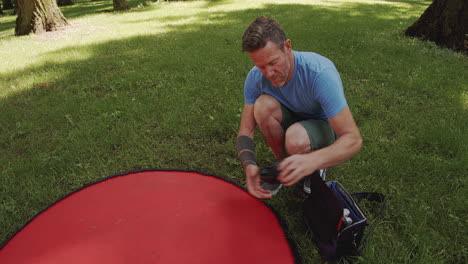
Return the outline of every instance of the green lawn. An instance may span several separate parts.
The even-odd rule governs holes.
[[[240,51],[242,30],[257,16],[266,15],[277,19],[283,26],[295,50],[314,51],[332,59],[340,72],[348,101],[365,141],[362,151],[351,160],[330,170],[329,179],[339,180],[351,191],[380,191],[388,197],[387,207],[374,232],[361,263],[467,263],[467,218],[468,132],[468,61],[466,57],[430,43],[404,37],[402,32],[420,16],[431,1],[409,0],[248,1],[203,1],[150,3],[140,0],[127,0],[132,9],[128,12],[112,13],[112,1],[80,1],[75,6],[61,8],[72,25],[57,32],[19,37],[14,36],[15,16],[0,15],[0,242],[5,241],[34,216],[60,198],[86,184],[120,172],[148,168],[172,168],[196,170],[217,174],[244,185],[243,173],[236,159],[234,144],[243,103],[243,82],[253,63]],[[301,202],[305,197],[299,186],[285,189],[268,204],[278,211],[289,227],[290,236],[295,240],[305,263],[317,263],[320,259],[302,224]],[[257,136],[258,161],[266,166],[273,158],[262,138]]]

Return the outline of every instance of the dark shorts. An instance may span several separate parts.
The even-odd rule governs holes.
[[[299,116],[284,106],[282,104],[281,107],[283,116],[283,120],[281,124],[284,130],[286,131],[288,127],[295,123],[298,123],[304,127],[309,137],[311,144],[311,148],[316,150],[331,145],[336,139],[336,135],[333,129],[327,120],[323,119],[305,119]]]

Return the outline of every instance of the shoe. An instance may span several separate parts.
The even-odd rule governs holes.
[[[283,186],[277,179],[279,172],[277,169],[277,167],[280,161],[276,159],[276,161],[272,163],[272,165],[265,167],[261,168],[260,172],[260,176],[262,181],[263,182],[261,186],[264,190],[268,190],[271,191],[271,195],[273,196],[277,194],[280,188]]]
[[[311,186],[310,188],[311,183],[310,176],[306,176],[304,180],[304,188],[303,186],[304,192],[305,192],[309,194],[311,193]],[[325,181],[327,170],[326,168],[319,170],[319,174],[322,179],[323,180]]]
[[[323,180],[325,181],[326,180],[327,168],[323,168],[325,169],[321,169],[319,170],[320,176],[322,179]]]
[[[266,182],[264,182],[261,186],[264,190],[268,190],[271,191],[271,195],[273,196],[277,194],[281,188],[282,188],[283,184],[274,184]]]

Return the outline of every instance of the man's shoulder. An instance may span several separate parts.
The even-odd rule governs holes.
[[[332,61],[326,57],[317,53],[312,52],[296,51],[295,52],[296,60],[298,67],[304,68],[306,71],[320,72],[324,70],[332,68],[335,69],[335,67]]]
[[[256,76],[260,73],[261,73],[258,67],[257,66],[253,66],[250,70],[248,74],[248,75],[252,75]]]
[[[246,82],[253,83],[257,83],[262,81],[263,76],[261,72],[258,67],[254,66],[249,72],[247,76]]]

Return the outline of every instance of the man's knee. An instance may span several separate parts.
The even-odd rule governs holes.
[[[273,96],[265,94],[264,94],[257,98],[255,102],[254,107],[254,116],[257,122],[258,123],[268,117],[272,117],[276,119],[280,119],[281,117],[281,105],[278,100],[273,97]]]
[[[297,154],[307,153],[311,151],[311,143],[307,132],[303,126],[299,123],[295,123],[288,128],[285,135],[285,146],[288,153],[292,155]]]

